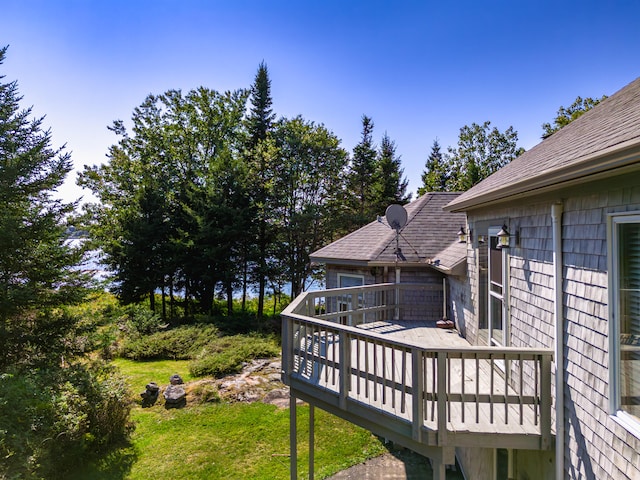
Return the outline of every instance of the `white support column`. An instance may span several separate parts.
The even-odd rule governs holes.
[[[309,407],[309,480],[314,480],[314,440],[315,408],[312,404]]]
[[[433,472],[433,480],[446,480],[446,465],[442,454],[437,457],[439,458],[432,459],[432,463],[431,461]]]
[[[289,404],[290,410],[290,480],[297,480],[297,423],[296,400],[295,396],[290,393],[290,400]]]

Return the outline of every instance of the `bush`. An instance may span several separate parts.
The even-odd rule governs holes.
[[[219,335],[218,329],[211,325],[197,325],[193,326],[185,326],[152,334],[147,336],[136,336],[125,340],[120,348],[119,354],[123,357],[135,360],[170,359],[191,359],[206,345]]]
[[[160,316],[142,304],[135,304],[127,307],[126,312],[127,321],[126,324],[126,328],[142,335],[147,335],[155,333],[167,327]]]
[[[262,336],[254,334],[251,335],[238,335],[219,338],[209,343],[189,365],[190,373],[194,376],[208,376],[220,377],[232,373],[236,373],[241,370],[244,363],[256,358],[268,358],[278,356],[281,350],[276,338],[272,336]]]
[[[53,479],[62,478],[78,465],[106,452],[110,447],[127,438],[132,426],[129,421],[130,405],[124,380],[116,374],[114,370],[101,365],[75,365],[70,367],[35,371],[14,371],[0,375],[3,387],[0,391],[0,459],[0,478],[42,478]]]

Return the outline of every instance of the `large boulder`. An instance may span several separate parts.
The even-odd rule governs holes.
[[[172,384],[167,386],[163,393],[165,400],[165,408],[180,408],[186,405],[186,390],[180,385],[176,385]]]

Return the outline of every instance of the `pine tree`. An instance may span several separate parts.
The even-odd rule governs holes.
[[[390,138],[386,132],[382,138],[376,164],[373,207],[376,215],[383,215],[387,207],[392,204],[406,204],[410,199],[411,194],[407,195],[406,190],[408,182],[406,178],[402,178],[403,171],[400,158],[396,156],[396,148],[395,143]]]
[[[74,321],[62,313],[58,307],[80,300],[84,292],[82,288],[86,279],[72,267],[81,261],[82,252],[69,246],[65,235],[67,217],[74,211],[75,205],[54,199],[52,194],[63,182],[72,165],[69,153],[51,147],[50,130],[42,131],[42,118],[31,119],[31,107],[20,111],[17,81],[0,84],[0,369],[9,365],[43,365],[59,363],[61,355],[70,354],[72,342],[64,341],[73,333]],[[0,49],[0,66],[3,62],[7,48]]]
[[[373,140],[374,123],[370,117],[362,115],[362,127],[361,140],[354,148],[347,179],[347,190],[349,198],[348,205],[350,220],[350,229],[360,227],[375,218],[375,208],[373,204],[374,196],[373,187],[376,173],[377,153]]]
[[[422,195],[428,192],[438,192],[447,191],[447,187],[449,176],[448,164],[440,150],[440,145],[437,139],[433,143],[431,152],[425,164],[425,169],[422,174],[422,180],[423,184],[418,190],[418,195]]]
[[[272,111],[271,85],[266,64],[262,62],[259,66],[251,91],[250,101],[251,105],[251,112],[248,119],[248,154],[252,176],[254,180],[252,189],[252,207],[255,217],[255,250],[251,256],[255,259],[254,277],[258,285],[258,309],[257,314],[260,319],[263,315],[265,291],[269,274],[268,261],[271,234],[269,225],[271,209],[269,207],[270,198],[269,181],[270,172],[269,163],[269,137],[275,116]],[[246,281],[244,286],[243,301],[246,294]],[[249,245],[245,249],[248,253]]]

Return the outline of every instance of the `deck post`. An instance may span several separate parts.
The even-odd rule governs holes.
[[[292,321],[288,318],[282,315],[282,380],[284,384],[288,385],[291,383],[289,378],[293,369],[292,350],[293,349],[292,332],[293,328]]]
[[[296,399],[292,392],[290,395],[289,403],[290,411],[290,480],[297,480],[297,422]]]
[[[314,405],[310,404],[309,407],[309,480],[314,480],[314,437],[315,409]]]
[[[438,446],[444,446],[447,441],[447,429],[446,408],[447,404],[446,393],[446,362],[447,356],[446,352],[439,351],[437,354],[437,430]]]
[[[432,459],[433,480],[446,480],[446,466],[443,451],[434,459]]]
[[[541,435],[541,447],[544,451],[549,448],[551,443],[551,357],[548,355],[541,355],[541,373],[540,377],[541,413],[540,431]]]
[[[350,340],[346,331],[340,332],[339,349],[340,358],[339,359],[340,388],[339,395],[339,405],[342,410],[346,410],[347,406],[347,399],[349,394],[351,371],[351,355]]]
[[[411,350],[412,360],[412,392],[412,423],[413,429],[412,434],[413,440],[420,442],[422,441],[422,428],[424,417],[424,389],[423,366],[421,351],[418,349],[414,348]]]

